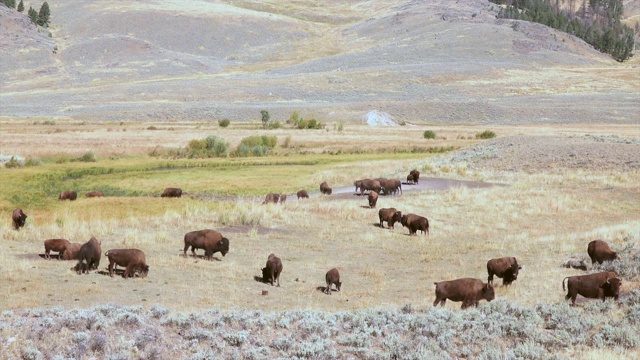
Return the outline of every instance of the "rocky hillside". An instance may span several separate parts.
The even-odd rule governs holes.
[[[273,0],[251,1],[167,1],[72,0],[51,3],[51,28],[38,30],[25,15],[0,6],[0,109],[0,115],[8,118],[55,117],[95,120],[216,120],[225,116],[235,120],[259,120],[259,110],[268,109],[274,118],[285,119],[295,110],[326,120],[359,121],[370,109],[388,112],[398,120],[459,123],[594,122],[628,123],[636,121],[640,99],[640,73],[637,59],[620,64],[576,38],[537,24],[496,19],[497,6],[485,0],[431,0],[331,1],[320,7],[313,1],[282,2]]]

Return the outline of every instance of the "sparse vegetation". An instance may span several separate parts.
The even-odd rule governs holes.
[[[220,137],[212,135],[204,139],[196,140],[191,140],[187,146],[185,153],[186,157],[191,158],[203,158],[222,157],[226,157],[228,152],[228,143]]]
[[[21,167],[21,165],[19,161],[13,156],[12,156],[9,161],[6,162],[5,165],[6,168],[11,169]]]
[[[430,130],[426,130],[423,134],[423,137],[426,139],[435,139],[436,137],[436,133],[434,131]]]
[[[476,139],[491,139],[496,137],[496,133],[490,130],[486,130],[484,131],[475,135]]]
[[[227,118],[222,119],[218,120],[218,124],[221,128],[225,128],[229,126],[230,124],[230,120]]]
[[[269,155],[272,149],[276,146],[277,142],[277,138],[274,136],[258,135],[243,138],[237,148],[231,155],[236,157],[259,156],[265,156]]]
[[[95,153],[92,151],[87,151],[81,156],[77,159],[77,161],[84,162],[96,162],[97,160]]]

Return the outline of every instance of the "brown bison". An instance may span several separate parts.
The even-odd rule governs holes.
[[[503,257],[489,260],[487,263],[488,279],[488,283],[493,284],[493,276],[495,275],[498,277],[503,279],[503,286],[507,286],[517,279],[519,271],[522,267],[517,263],[517,259],[514,257]]]
[[[374,191],[370,191],[368,195],[368,199],[369,207],[371,208],[375,208],[377,203],[378,197],[378,193]]]
[[[91,270],[97,269],[99,265],[101,254],[102,256],[101,247],[101,242],[94,237],[92,237],[89,241],[83,244],[80,248],[78,255],[78,259],[79,261],[75,267],[75,269],[78,274],[83,273],[87,273]]]
[[[419,230],[428,235],[429,233],[429,223],[427,218],[415,214],[406,214],[401,217],[401,221],[402,226],[407,227],[410,231],[409,235],[417,235],[417,231]]]
[[[477,307],[480,300],[484,299],[490,302],[495,298],[495,294],[493,285],[483,282],[479,279],[469,278],[463,278],[449,281],[433,282],[436,286],[435,292],[436,296],[433,306],[437,306],[439,302],[441,306],[444,306],[447,299],[456,302],[462,301],[462,305],[461,308],[464,309],[472,305]]]
[[[341,286],[340,277],[339,271],[335,268],[333,268],[327,272],[325,276],[326,283],[327,285],[325,291],[325,293],[331,295],[331,290],[332,284],[335,284],[338,292],[341,290]]]
[[[407,180],[407,184],[412,185],[414,183],[413,180],[413,176],[412,174],[408,174],[406,180]]]
[[[320,184],[320,189],[321,193],[326,195],[330,195],[332,194],[332,190],[329,186],[326,181]]]
[[[84,195],[88,198],[99,197],[104,197],[104,195],[102,191],[90,191],[92,192],[88,192]]]
[[[192,253],[195,257],[195,249],[204,249],[205,252],[204,257],[211,260],[213,254],[217,252],[221,253],[223,257],[229,252],[229,240],[218,232],[210,229],[205,229],[203,230],[195,231],[185,234],[184,239],[184,257],[190,246]]]
[[[601,264],[605,261],[613,261],[618,257],[616,252],[612,250],[606,242],[601,240],[594,240],[589,243],[587,251],[593,265],[596,261]]]
[[[286,202],[287,196],[286,194],[280,194],[279,198],[279,202],[280,204],[284,204]]]
[[[66,248],[66,249],[62,255],[62,260],[79,260],[78,255],[79,257],[79,251],[82,245],[83,244],[77,243],[69,243]]]
[[[398,193],[398,191],[402,194],[401,181],[397,179],[388,179],[383,183],[381,183],[383,193],[386,195],[394,195]]]
[[[13,225],[15,230],[18,230],[25,225],[26,220],[28,216],[25,214],[21,208],[16,208],[12,213],[12,219]]]
[[[357,194],[358,190],[359,189],[360,189],[362,185],[363,180],[356,180],[354,183],[355,189],[354,193],[355,191]]]
[[[577,276],[565,277],[562,282],[563,290],[565,290],[565,280],[567,280],[567,288],[568,292],[564,300],[572,299],[572,305],[575,305],[575,301],[578,294],[586,298],[600,298],[604,301],[606,297],[612,297],[616,300],[618,300],[621,281],[614,272],[601,272],[597,273]]]
[[[59,195],[59,200],[68,200],[73,201],[77,199],[77,193],[74,191],[62,191]]]
[[[277,280],[277,286],[280,287],[279,278],[282,271],[283,267],[281,259],[276,256],[272,252],[268,257],[265,268],[262,268],[263,282],[267,283],[268,281],[273,286]]]
[[[379,181],[370,179],[363,179],[361,184],[360,191],[361,196],[366,191],[374,191],[378,193],[380,193],[382,187]]]
[[[309,197],[309,196],[306,190],[301,190],[297,192],[297,198],[300,199],[308,199]]]
[[[126,267],[123,276],[125,279],[134,276],[135,271],[139,271],[142,277],[146,277],[149,271],[149,267],[146,263],[146,260],[144,252],[138,249],[111,249],[106,252],[105,255],[109,260],[109,273],[110,277],[113,277],[113,271],[115,265]]]
[[[419,179],[420,173],[417,169],[414,169],[410,171],[409,175],[411,176],[413,183],[417,184],[419,183]],[[406,178],[409,179],[409,178],[410,177]]]
[[[265,199],[262,204],[268,204],[270,203],[277,204],[281,195],[274,193],[270,193],[265,196]]]
[[[181,198],[182,194],[182,189],[178,188],[174,188],[168,187],[170,188],[165,188],[161,196],[162,197],[177,198]]]
[[[62,259],[63,254],[71,243],[67,240],[63,239],[49,239],[44,241],[45,253],[45,258],[50,259],[50,252],[53,251],[58,252],[58,259]]]
[[[379,210],[379,215],[380,227],[384,228],[383,222],[386,221],[389,228],[394,228],[394,224],[401,221],[402,215],[401,211],[399,211],[395,208],[383,208]]]

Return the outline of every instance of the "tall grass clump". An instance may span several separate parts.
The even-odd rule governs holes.
[[[426,130],[423,134],[423,137],[426,139],[435,139],[436,137],[436,133],[434,131],[430,130]]]
[[[92,151],[87,151],[81,156],[76,159],[77,161],[82,162],[97,162],[97,158],[94,152]]]
[[[9,169],[17,168],[21,167],[21,165],[19,161],[12,156],[10,160],[5,163],[5,167]]]
[[[475,135],[476,139],[491,139],[496,137],[496,133],[490,130],[485,130],[484,132],[478,133]]]
[[[203,139],[199,139],[191,140],[187,146],[185,153],[188,158],[203,158],[222,157],[226,157],[228,153],[228,143],[223,138],[213,135]]]
[[[277,143],[277,137],[273,136],[259,135],[255,135],[243,138],[237,148],[231,155],[238,157],[257,156],[265,156],[269,155]]]

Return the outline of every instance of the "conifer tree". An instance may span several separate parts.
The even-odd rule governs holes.
[[[46,26],[49,24],[50,10],[48,3],[45,1],[42,5],[38,14],[37,20],[37,24],[41,26]]]
[[[32,23],[37,24],[38,16],[38,12],[34,9],[31,7],[30,6],[27,13]]]
[[[24,10],[24,5],[23,0],[20,0],[19,5],[18,3],[17,11],[22,13]]]

